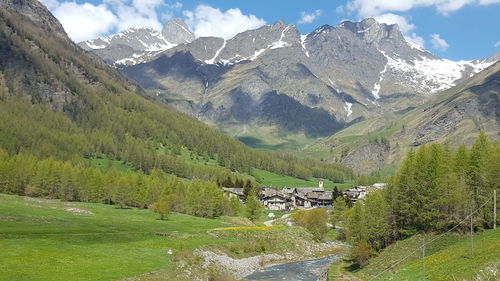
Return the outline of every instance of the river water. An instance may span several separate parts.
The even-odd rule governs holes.
[[[246,279],[254,281],[316,281],[320,278],[322,273],[328,268],[331,263],[340,258],[338,255],[333,255],[322,258],[309,260],[289,263],[269,266],[259,271],[257,271],[245,277]]]

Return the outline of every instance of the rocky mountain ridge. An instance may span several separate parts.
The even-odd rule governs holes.
[[[130,78],[136,81],[155,98],[236,136],[259,135],[262,127],[274,127],[281,134],[303,134],[307,137],[327,136],[357,121],[418,105],[438,92],[451,87],[479,72],[498,60],[498,55],[486,59],[456,62],[437,57],[428,51],[405,40],[397,25],[380,24],[373,19],[366,19],[358,23],[346,21],[337,26],[325,25],[308,34],[300,34],[295,26],[279,21],[274,24],[240,33],[228,40],[215,37],[190,38],[183,43],[162,45],[144,44],[141,50],[145,55],[134,53],[139,47],[133,47],[132,57],[110,59],[108,53],[117,55],[116,49],[131,47],[126,41],[92,51],[120,69]],[[164,29],[162,33],[152,31],[148,34],[169,38]],[[127,38],[132,38],[133,33],[129,33]],[[94,45],[101,42],[91,41]]]
[[[195,39],[195,35],[189,29],[185,22],[180,19],[173,19],[166,24],[161,32],[155,30],[150,28],[131,28],[112,35],[85,41],[78,44],[85,50],[94,52],[109,64],[116,65],[132,65],[148,61],[153,58],[158,54],[176,46],[180,44],[189,43]]]

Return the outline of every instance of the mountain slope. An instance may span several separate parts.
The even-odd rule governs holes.
[[[431,141],[443,142],[447,141],[454,145],[464,142],[470,144],[482,129],[493,139],[500,139],[500,61],[480,73],[452,88],[437,94],[426,103],[413,109],[396,113],[389,114],[376,118],[358,123],[325,139],[306,150],[305,154],[320,156],[331,161],[341,161],[352,168],[356,167],[358,172],[371,172],[387,164],[398,163],[409,149]],[[372,157],[378,155],[376,159],[367,157]]]
[[[228,40],[214,37],[202,37],[166,50],[136,64],[127,61],[127,65],[118,66],[127,76],[136,81],[152,96],[218,128],[236,137],[244,137],[277,144],[289,141],[286,136],[294,135],[310,141],[315,138],[330,135],[355,122],[414,106],[432,97],[435,93],[453,86],[477,73],[497,60],[495,56],[484,60],[454,62],[436,57],[429,52],[406,41],[396,25],[381,24],[372,19],[366,19],[358,23],[345,21],[337,27],[325,25],[306,35],[300,34],[295,26],[280,21],[274,24],[243,32]],[[114,50],[105,48],[94,53],[104,57]],[[290,116],[295,116],[291,123]]]
[[[2,117],[0,123],[0,147],[12,154],[22,153],[35,155],[40,158],[53,157],[79,164],[90,158],[104,157],[129,163],[133,167],[148,173],[153,169],[159,169],[184,177],[210,179],[242,176],[238,173],[249,173],[255,168],[307,178],[313,175],[340,179],[351,172],[340,165],[328,165],[310,160],[300,160],[284,155],[273,155],[254,151],[202,123],[167,106],[155,104],[142,96],[144,92],[125,78],[116,70],[106,65],[100,60],[87,55],[67,37],[55,18],[36,0],[23,1],[11,0],[0,2],[0,104]],[[187,149],[194,157],[202,157],[207,160],[205,164],[190,161],[178,154]],[[216,160],[214,165],[207,165],[209,159]]]

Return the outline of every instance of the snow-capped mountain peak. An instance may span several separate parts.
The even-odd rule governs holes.
[[[94,51],[101,55],[107,62],[116,65],[132,65],[147,61],[158,54],[174,47],[180,44],[192,42],[195,37],[182,19],[173,19],[166,24],[161,32],[150,28],[130,28],[116,34],[85,41],[78,44],[87,51]]]

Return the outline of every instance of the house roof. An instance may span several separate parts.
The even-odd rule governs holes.
[[[224,191],[232,193],[240,196],[244,196],[243,188],[223,188]]]
[[[262,199],[265,200],[269,200],[273,198],[279,198],[283,200],[281,201],[287,201],[288,198],[280,194],[272,194],[274,195],[267,196]]]

